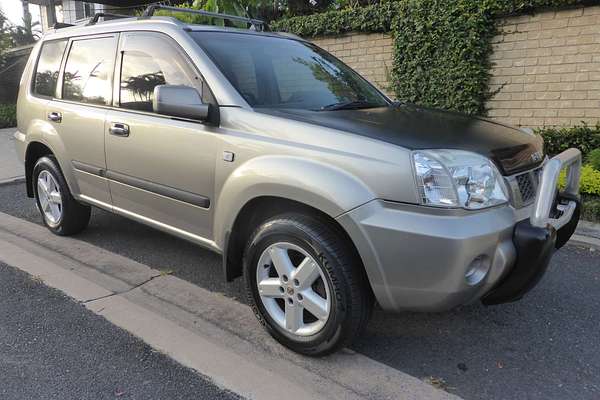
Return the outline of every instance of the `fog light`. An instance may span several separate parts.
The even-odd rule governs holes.
[[[480,283],[484,279],[488,272],[490,267],[490,263],[488,257],[481,255],[483,256],[479,256],[472,261],[465,275],[465,278],[468,284],[474,286]]]

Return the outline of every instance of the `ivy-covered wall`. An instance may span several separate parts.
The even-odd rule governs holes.
[[[390,71],[391,87],[397,98],[424,105],[459,111],[471,114],[484,114],[486,102],[495,94],[490,89],[492,38],[496,35],[498,17],[516,13],[526,13],[545,8],[561,8],[584,4],[600,4],[600,1],[564,0],[396,0],[362,8],[348,9],[280,20],[272,24],[272,30],[285,31],[308,37],[340,34],[350,32],[384,32],[392,35],[394,45],[392,65]]]

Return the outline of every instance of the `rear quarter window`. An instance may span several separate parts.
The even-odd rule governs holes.
[[[61,62],[66,46],[67,42],[65,39],[60,41],[50,41],[43,44],[41,50],[34,77],[33,88],[33,92],[38,95],[43,96],[54,97],[56,89]]]

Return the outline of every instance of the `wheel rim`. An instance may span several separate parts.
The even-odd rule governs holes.
[[[265,249],[260,258],[257,267],[257,285],[260,298],[269,316],[282,328],[295,335],[304,336],[314,335],[322,329],[329,318],[331,309],[331,297],[326,279],[317,261],[299,246],[289,243],[280,242],[271,245]]]
[[[48,171],[44,170],[38,175],[37,186],[37,192],[41,210],[46,221],[51,225],[56,225],[61,221],[63,209],[60,188],[55,179]]]

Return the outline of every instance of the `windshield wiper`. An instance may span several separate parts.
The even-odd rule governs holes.
[[[355,101],[348,101],[335,103],[324,106],[320,108],[320,111],[327,111],[355,109],[369,108],[380,107],[380,104],[370,102],[362,100],[357,100]]]

